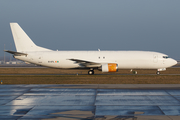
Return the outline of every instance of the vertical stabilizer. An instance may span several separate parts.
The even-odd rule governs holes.
[[[13,35],[14,40],[17,52],[21,52],[32,51],[51,51],[51,50],[44,48],[38,46],[34,44],[34,43],[29,37],[18,24],[19,23],[10,23],[11,30]]]

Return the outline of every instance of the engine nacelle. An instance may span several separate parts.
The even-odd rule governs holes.
[[[118,70],[118,64],[112,63],[108,63],[106,64],[102,64],[101,68],[102,72],[117,72]]]

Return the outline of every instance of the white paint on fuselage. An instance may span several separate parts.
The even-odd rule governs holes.
[[[32,63],[37,64],[44,66],[56,68],[79,68],[83,67],[81,66],[77,63],[68,59],[76,59],[94,62],[102,64],[105,63],[117,63],[118,65],[118,69],[157,69],[170,67],[176,64],[177,64],[177,62],[171,58],[163,58],[163,56],[167,56],[167,55],[160,53],[156,52],[140,51],[47,51],[43,52],[27,52],[28,56],[15,56],[15,58]]]
[[[5,51],[15,55],[14,56],[15,58],[31,63],[32,63],[44,66],[56,68],[91,68],[100,67],[100,70],[102,64],[114,63],[118,64],[118,69],[158,69],[158,71],[165,70],[164,68],[170,67],[178,63],[174,60],[170,58],[167,58],[167,55],[160,53],[156,52],[136,51],[83,51],[55,51],[38,46],[34,43],[24,31],[18,24],[19,23],[10,23],[11,28],[17,52],[11,51]],[[91,70],[90,73],[94,74]],[[107,68],[105,69],[109,69],[109,67]],[[117,70],[112,70],[115,71]]]

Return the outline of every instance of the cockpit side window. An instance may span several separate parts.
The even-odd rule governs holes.
[[[168,59],[170,57],[166,56],[163,56],[163,58]]]

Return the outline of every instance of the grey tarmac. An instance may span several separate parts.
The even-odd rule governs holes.
[[[58,119],[63,120],[123,120],[180,120],[180,84],[93,84],[78,85],[76,84],[57,85],[53,84],[49,85],[31,84],[29,85],[0,85],[0,119],[15,120],[13,119],[22,120],[32,119],[39,120],[41,119],[52,120]]]

